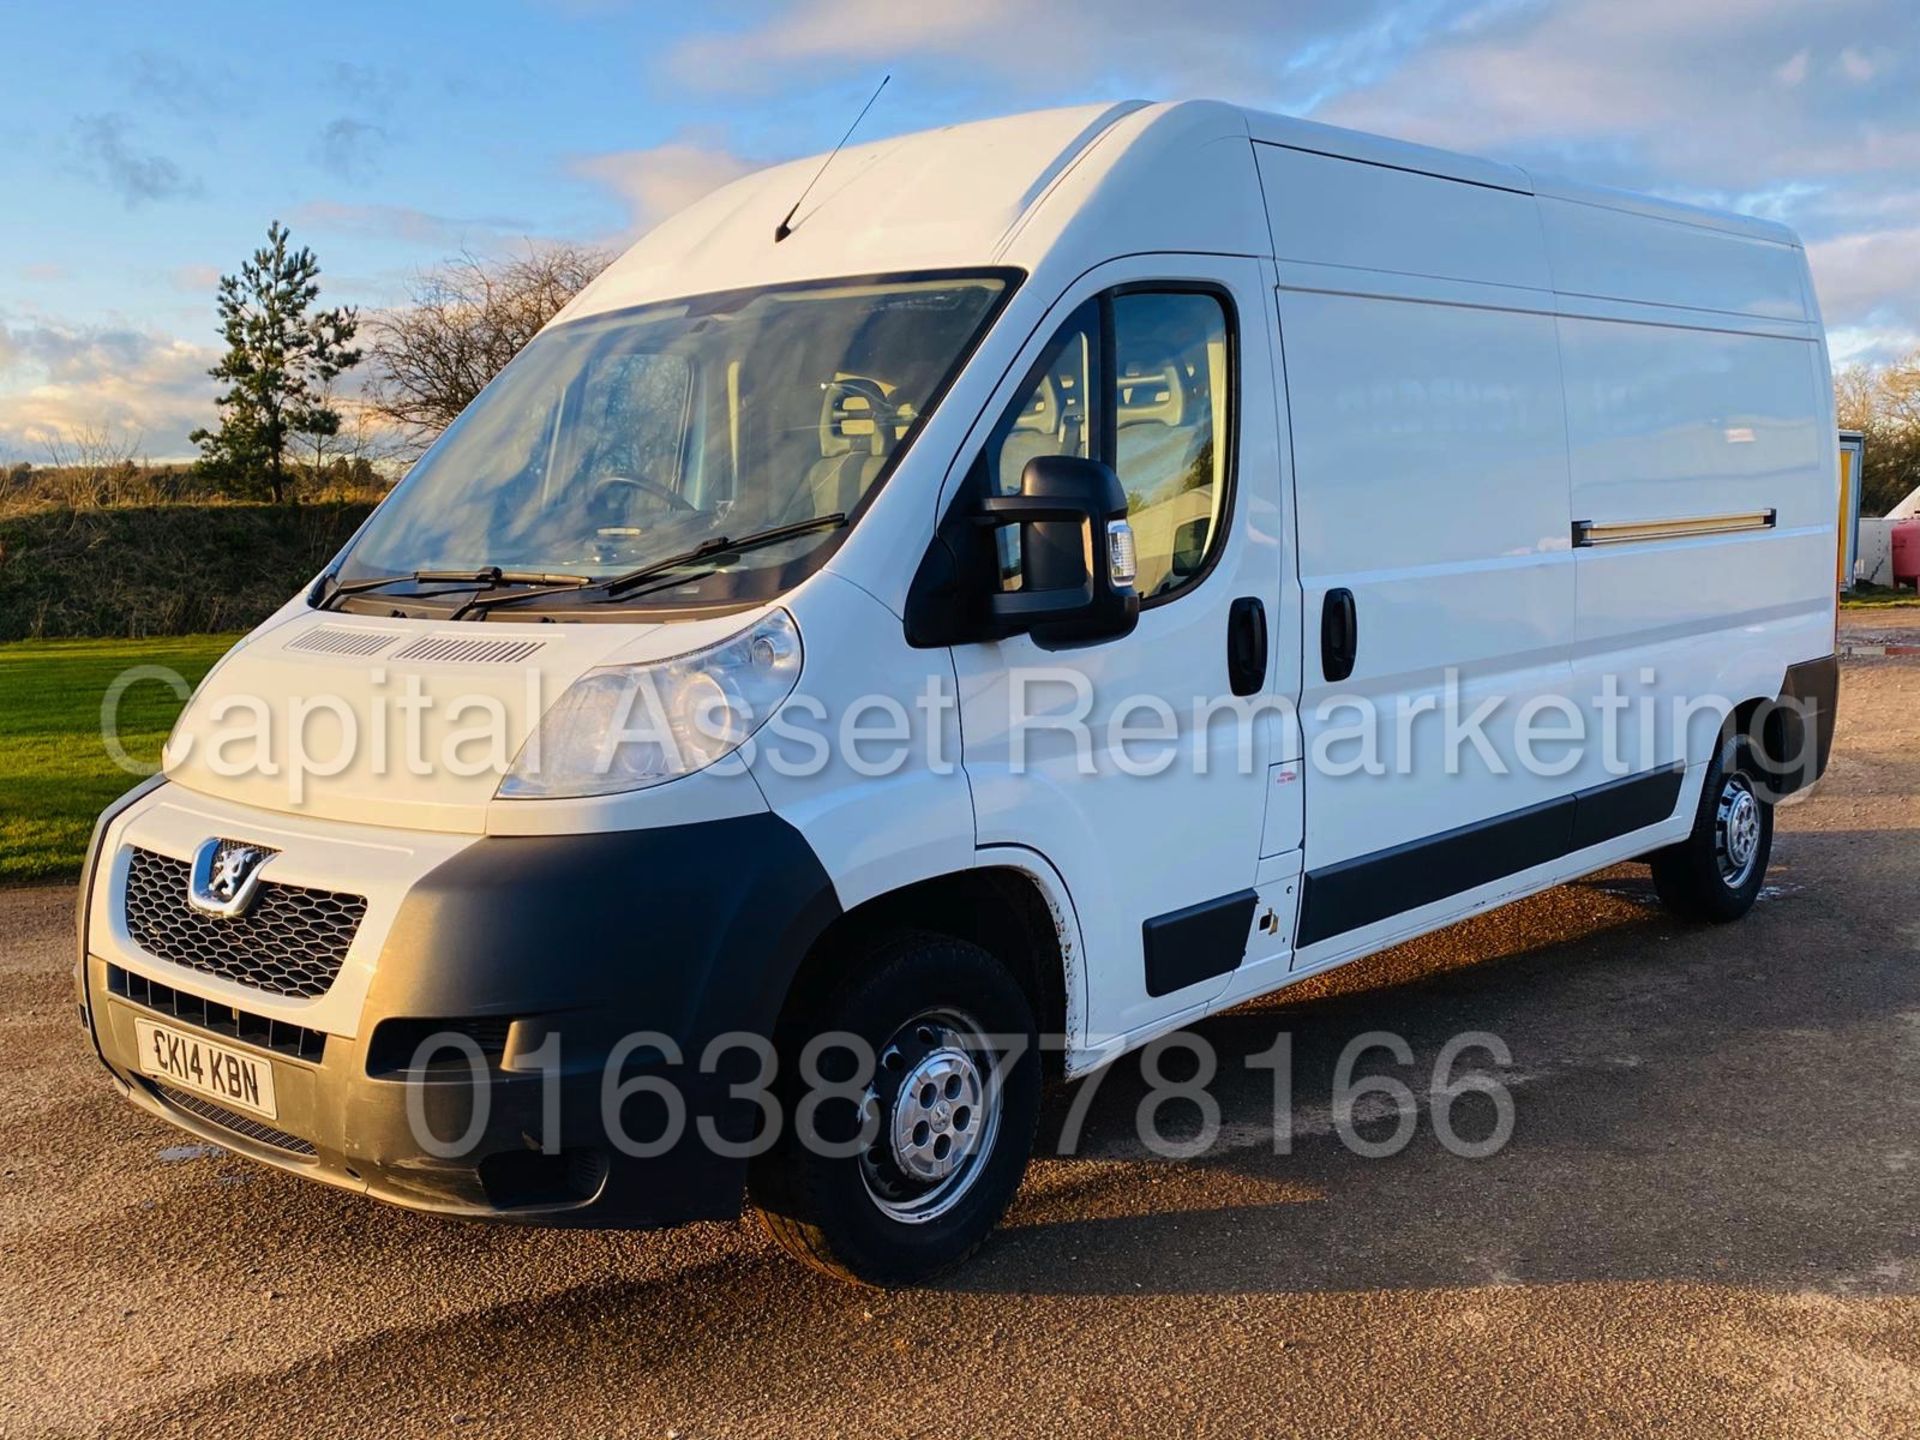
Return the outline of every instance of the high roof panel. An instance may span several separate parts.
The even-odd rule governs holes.
[[[1142,107],[1143,101],[1042,111],[921,132],[848,147],[833,159],[793,217],[791,235],[776,244],[774,230],[822,166],[819,155],[752,174],[722,188],[649,232],[575,305],[578,314],[736,285],[916,268],[971,267],[992,263],[1007,236],[1051,183],[1121,118]]]
[[[1518,166],[1205,100],[1165,104],[1132,101],[1040,111],[911,134],[849,147],[821,173],[822,155],[752,174],[718,190],[649,232],[560,316],[564,319],[671,297],[790,281],[1006,264],[1034,270],[1057,265],[1070,274],[1113,255],[1183,250],[1248,255],[1272,253],[1253,156],[1268,145],[1451,179],[1498,190],[1795,245],[1791,232],[1767,222],[1532,175]],[[786,239],[776,243],[773,232],[818,173]]]

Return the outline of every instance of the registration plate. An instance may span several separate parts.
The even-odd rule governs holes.
[[[135,1020],[143,1073],[233,1107],[271,1119],[278,1118],[271,1064],[227,1047],[144,1020]]]

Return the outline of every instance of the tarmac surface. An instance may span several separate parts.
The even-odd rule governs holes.
[[[429,1220],[285,1176],[199,1143],[117,1100],[72,1018],[70,887],[0,890],[0,1435],[954,1435],[1898,1436],[1920,1434],[1920,660],[1885,657],[1846,664],[1835,761],[1815,794],[1782,809],[1768,892],[1746,921],[1714,930],[1676,924],[1655,906],[1644,866],[1626,866],[1487,915],[1196,1027],[1218,1053],[1219,1139],[1197,1159],[1159,1159],[1138,1141],[1139,1064],[1123,1060],[1098,1082],[1075,1159],[1048,1155],[1082,1088],[1057,1096],[1015,1212],[974,1263],[935,1289],[887,1294],[842,1287],[786,1262],[748,1221],[654,1234],[551,1233]],[[1465,1159],[1440,1144],[1427,1079],[1450,1036],[1489,1031],[1508,1046],[1513,1137],[1491,1158]],[[1333,1072],[1347,1042],[1376,1029],[1405,1037],[1415,1063],[1371,1057],[1421,1097],[1414,1138],[1387,1159],[1355,1154],[1331,1123]],[[1286,1033],[1293,1041],[1292,1153],[1275,1154],[1274,1071],[1247,1065]],[[1485,1097],[1464,1099],[1448,1116],[1467,1139],[1486,1135],[1495,1113]],[[1395,1121],[1361,1106],[1363,1139],[1388,1135]]]

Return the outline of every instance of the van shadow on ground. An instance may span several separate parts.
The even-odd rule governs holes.
[[[1675,924],[1655,907],[1644,867],[1620,868],[1355,967],[1354,981],[1403,978],[1413,964],[1456,965],[1544,911],[1589,916],[1570,938],[1395,985],[1300,1003],[1251,1005],[1192,1027],[1217,1052],[1221,1139],[1210,1154],[1185,1162],[1156,1158],[1138,1139],[1137,1108],[1150,1091],[1133,1056],[1114,1065],[1087,1107],[1077,1159],[1052,1159],[1079,1087],[1058,1099],[1043,1122],[1034,1168],[1003,1240],[951,1283],[965,1290],[1232,1293],[1666,1279],[1847,1292],[1911,1293],[1920,1280],[1920,979],[1913,928],[1880,920],[1843,867],[1869,845],[1884,856],[1913,856],[1910,835],[1825,833],[1784,838],[1770,898],[1736,927],[1697,929]],[[1448,1038],[1466,1030],[1492,1031],[1511,1047],[1512,1140],[1491,1159],[1462,1159],[1439,1144],[1425,1093],[1415,1139],[1393,1158],[1369,1159],[1350,1151],[1329,1124],[1335,1071],[1343,1048],[1364,1031],[1389,1031],[1409,1041],[1413,1066],[1374,1049],[1357,1072],[1395,1074],[1423,1093]],[[1293,1153],[1274,1154],[1273,1071],[1253,1066],[1285,1031],[1293,1037]],[[1492,1104],[1473,1096],[1453,1110],[1455,1129],[1471,1141],[1491,1132]],[[1197,1131],[1193,1106],[1169,1102],[1160,1123],[1175,1138]],[[1362,1138],[1381,1139],[1395,1128],[1391,1116],[1358,1125]]]

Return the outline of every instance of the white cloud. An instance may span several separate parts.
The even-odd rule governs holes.
[[[924,49],[972,45],[979,36],[997,31],[1006,35],[1020,8],[1019,0],[981,0],[966,6],[902,6],[890,0],[815,0],[795,7],[760,35],[765,53],[782,58],[815,58],[843,54],[881,54],[896,48]]]
[[[684,78],[719,88],[749,87],[789,77],[796,62],[871,58],[914,53],[946,53],[970,47],[995,30],[1005,35],[1016,24],[1017,0],[977,0],[965,5],[902,5],[893,0],[802,0],[754,30],[693,36],[676,47],[671,58],[672,69]]]
[[[1377,72],[1451,15],[1468,24],[1515,1],[1463,4],[1456,0],[1213,0],[1201,15],[1196,0],[1052,0],[1040,7],[1023,0],[974,0],[967,4],[902,4],[897,0],[799,0],[773,10],[760,25],[695,34],[669,50],[666,69],[679,81],[712,90],[763,91],[822,83],[857,66],[903,69],[924,61],[967,92],[996,80],[1057,102],[1064,90],[1096,83],[1109,93],[1205,93],[1224,98],[1304,105],[1328,90]]]
[[[650,148],[585,157],[574,162],[574,172],[613,189],[629,207],[629,233],[638,235],[663,219],[753,169],[755,165],[718,144],[696,137],[684,136]]]
[[[1845,79],[1855,84],[1865,84],[1874,79],[1883,69],[1885,51],[1871,55],[1856,46],[1842,48],[1837,60],[1837,68]]]
[[[1906,300],[1909,319],[1920,320],[1920,249],[1920,226],[1844,235],[1809,246],[1809,257],[1823,310],[1829,324],[1855,321],[1892,302]]]
[[[448,217],[401,205],[314,201],[295,207],[288,218],[293,226],[340,233],[355,234],[453,250],[471,246],[487,246],[532,232],[534,227],[520,219],[506,216]]]
[[[154,458],[177,458],[194,453],[186,434],[213,419],[215,386],[206,371],[219,357],[213,349],[157,332],[110,326],[82,326],[42,317],[23,318],[0,315],[0,451],[33,459],[43,457],[48,437],[86,428],[105,427],[141,438],[142,451]]]
[[[1789,0],[1566,0],[1519,11],[1470,33],[1456,28],[1381,80],[1332,98],[1317,117],[1458,149],[1505,154],[1537,167],[1783,220],[1807,238],[1828,323],[1845,329],[1858,354],[1877,353],[1920,327],[1920,205],[1912,175],[1920,169],[1920,93],[1870,83],[1890,70],[1894,51],[1882,46],[1835,49],[1836,37],[1916,35],[1920,14],[1909,0],[1838,0],[1816,7]]]
[[[1451,148],[1501,155],[1544,170],[1760,214],[1790,224],[1809,240],[1830,323],[1858,327],[1878,315],[1875,344],[1920,324],[1920,216],[1902,202],[1920,168],[1920,88],[1886,83],[1920,44],[1920,6],[1905,0],[1423,0],[1221,1],[1170,6],[1163,0],[1053,0],[1042,12],[1013,0],[980,0],[967,6],[901,5],[895,0],[790,0],[756,6],[749,21],[695,35],[667,52],[671,75],[698,88],[818,94],[880,64],[908,71],[907,86],[944,97],[998,94],[979,109],[1011,109],[1093,84],[1107,94],[1212,94]],[[639,229],[692,195],[666,196],[678,174],[700,174],[699,146],[670,145],[585,169],[628,195]]]
[[[1875,367],[1896,363],[1920,352],[1920,328],[1897,322],[1832,327],[1828,333],[1830,359],[1836,368],[1857,364]]]
[[[189,293],[211,296],[217,291],[222,275],[220,268],[212,265],[182,265],[171,270],[167,275],[168,282],[173,289]]]

